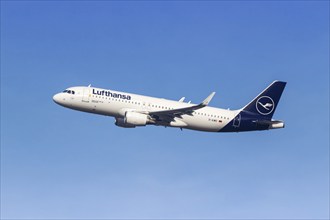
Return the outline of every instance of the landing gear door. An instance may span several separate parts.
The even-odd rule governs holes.
[[[84,88],[83,93],[82,101],[85,102],[89,102],[90,96],[90,88]]]

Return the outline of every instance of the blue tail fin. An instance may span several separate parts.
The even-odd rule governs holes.
[[[260,116],[265,119],[271,119],[275,111],[283,91],[286,85],[286,82],[279,81],[275,81],[271,84],[263,91],[253,100],[243,108],[243,111],[249,112]]]

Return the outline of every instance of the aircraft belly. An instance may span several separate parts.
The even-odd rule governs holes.
[[[212,121],[205,118],[204,118],[188,116],[186,117],[184,117],[183,120],[187,125],[187,127],[186,128],[194,130],[207,131],[212,132],[216,132],[223,127],[218,121]]]

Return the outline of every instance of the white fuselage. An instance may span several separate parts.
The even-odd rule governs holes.
[[[61,93],[56,94],[53,99],[56,103],[68,108],[81,111],[108,116],[115,117],[117,120],[125,117],[126,112],[140,112],[148,114],[150,112],[164,111],[174,109],[179,109],[195,105],[193,104],[170,100],[128,93],[102,89],[93,87],[71,87]],[[234,111],[210,107],[207,106],[193,111],[189,114],[178,115],[170,122],[168,121],[151,119],[148,124],[183,128],[203,131],[216,132],[220,130],[230,122],[238,115],[240,110],[236,110]]]

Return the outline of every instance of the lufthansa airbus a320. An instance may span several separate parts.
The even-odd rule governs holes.
[[[140,95],[88,86],[71,87],[58,94],[54,95],[53,100],[58,104],[64,107],[80,111],[114,117],[116,126],[127,128],[132,128],[149,125],[156,125],[168,127],[176,127],[182,129],[187,129],[210,132],[235,132],[264,130],[284,128],[284,121],[271,119],[274,113],[287,82],[278,81],[274,81],[254,99],[242,108],[237,110],[229,110],[207,106],[215,94],[214,91],[203,101],[199,104],[195,104],[184,102],[184,97],[177,101]]]

